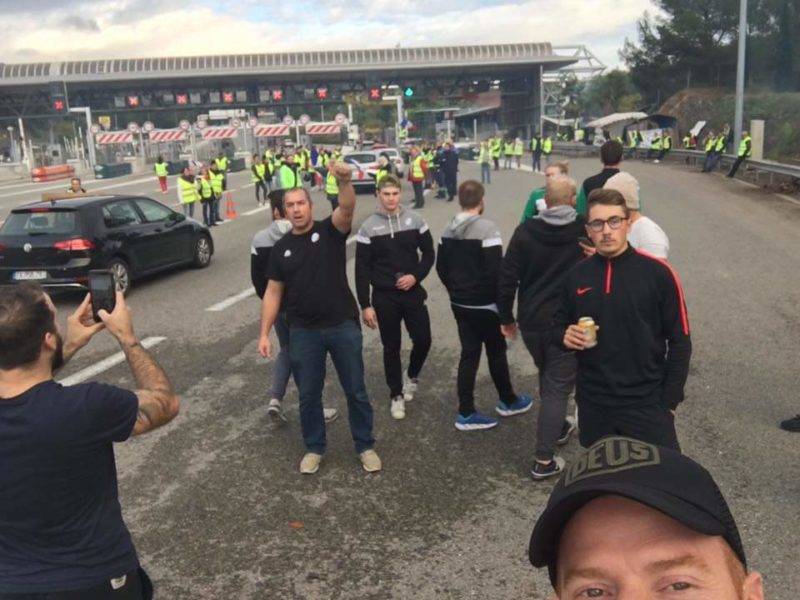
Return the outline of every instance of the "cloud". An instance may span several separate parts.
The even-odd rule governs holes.
[[[345,5],[306,0],[278,4],[261,0],[241,0],[234,11],[210,0],[178,6],[169,0],[28,0],[24,3],[8,0],[0,0],[0,8],[7,5],[15,17],[3,19],[0,25],[5,60],[29,60],[21,57],[36,55],[36,60],[56,60],[289,51],[320,49],[342,49],[432,45],[445,45],[549,41],[555,45],[584,44],[610,67],[619,64],[617,53],[625,37],[635,36],[635,23],[645,10],[654,8],[651,0],[354,0]],[[64,26],[79,31],[80,35],[63,35]]]

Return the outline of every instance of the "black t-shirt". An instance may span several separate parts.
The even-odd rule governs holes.
[[[136,569],[139,565],[130,535],[123,521],[119,502],[113,443],[126,440],[132,433],[138,410],[138,399],[134,393],[115,387],[94,383],[65,387],[51,380],[38,384],[15,398],[0,399],[0,593],[29,593],[78,589],[98,584]]]
[[[290,326],[308,329],[318,329],[336,326],[346,320],[358,318],[358,309],[347,279],[346,270],[346,242],[348,234],[338,231],[329,217],[321,221],[316,221],[308,232],[299,235],[289,232],[274,245],[270,258],[268,279],[285,283],[285,289],[282,304]]]

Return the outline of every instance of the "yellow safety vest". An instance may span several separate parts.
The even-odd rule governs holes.
[[[378,185],[389,173],[388,168],[384,167],[380,167],[376,173],[376,185]]]
[[[164,177],[168,175],[168,164],[165,162],[161,163],[155,163],[155,166],[154,166],[157,177]]]
[[[326,180],[325,191],[327,195],[338,195],[339,192],[338,183],[335,176],[331,173],[327,173]]]
[[[659,136],[657,136],[652,139],[651,144],[651,148],[655,150],[661,150],[662,148],[662,138]]]
[[[738,150],[738,157],[749,157],[751,154],[751,147],[748,147],[748,142],[752,141],[750,136],[744,136],[740,142]]]
[[[198,191],[196,182],[188,182],[183,177],[179,177],[178,182],[180,189],[181,204],[190,204],[199,200],[200,196]]]
[[[280,167],[279,174],[281,188],[286,189],[298,187],[298,183],[296,174],[292,168],[285,164]]]
[[[218,158],[214,160],[215,164],[220,171],[224,173],[228,168],[228,160],[227,156],[222,158]]]
[[[213,174],[212,172],[210,181],[211,185],[213,191],[216,196],[221,196],[223,189],[223,185],[224,175],[221,173]]]
[[[266,171],[266,166],[262,163],[260,163],[255,165],[254,164],[255,172],[251,172],[251,178],[253,183],[257,183],[265,179]]]
[[[543,140],[542,145],[542,150],[545,155],[550,154],[552,151],[552,140],[549,136]]]
[[[523,154],[524,147],[522,141],[519,141],[514,143],[514,154],[520,156]]]
[[[417,156],[412,163],[412,177],[415,179],[420,179],[424,178],[424,171],[422,167],[422,163],[423,159],[422,156]]]
[[[211,180],[204,177],[200,178],[200,191],[202,199],[210,199],[212,196],[212,184]]]
[[[497,139],[493,139],[491,143],[491,156],[494,158],[499,158],[501,153],[501,141]]]
[[[705,152],[710,152],[713,150],[716,143],[716,138],[709,137],[706,139],[705,146]]]
[[[717,139],[715,150],[720,153],[724,151],[726,143],[726,137],[723,133],[723,135],[720,135]]]
[[[509,143],[505,143],[503,151],[505,155],[513,155],[514,150],[513,145]]]
[[[489,150],[485,144],[482,144],[480,147],[478,162],[481,163],[490,163],[490,154]]]
[[[530,149],[532,152],[536,152],[538,145],[538,141],[535,137],[531,139],[530,145]]]

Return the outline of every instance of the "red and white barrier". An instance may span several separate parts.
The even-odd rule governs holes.
[[[99,144],[132,143],[134,134],[128,131],[110,131],[97,134],[95,140],[97,144]]]
[[[31,173],[32,181],[37,182],[43,182],[74,177],[74,166],[63,164],[65,165],[60,165],[45,167],[39,167],[32,169]]]
[[[181,129],[164,129],[162,130],[154,130],[149,133],[149,141],[154,143],[184,141],[187,137],[187,132]]]
[[[324,123],[309,123],[305,125],[305,133],[308,135],[326,135],[339,134],[343,126],[335,122],[326,122]]]
[[[254,129],[254,135],[257,137],[283,137],[289,135],[289,126],[281,124],[273,124],[271,125],[257,125]]]
[[[202,136],[204,140],[217,139],[227,139],[235,137],[239,131],[238,128],[228,127],[209,127],[202,130]]]

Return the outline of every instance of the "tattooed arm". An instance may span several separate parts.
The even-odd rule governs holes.
[[[180,401],[164,371],[155,360],[140,344],[134,333],[130,313],[122,294],[118,292],[114,311],[110,314],[101,310],[98,314],[109,331],[118,341],[125,355],[135,379],[137,387],[138,409],[133,435],[140,435],[166,424],[178,414]]]

